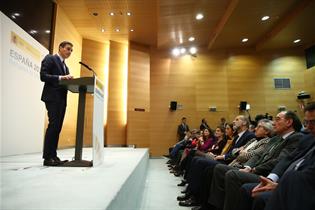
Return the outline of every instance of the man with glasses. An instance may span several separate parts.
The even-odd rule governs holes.
[[[244,184],[241,189],[242,197],[239,209],[245,210],[249,209],[260,210],[264,209],[267,210],[289,210],[302,209],[300,210],[314,209],[315,203],[315,122],[315,103],[311,103],[305,107],[304,111],[305,113],[304,122],[305,130],[309,133],[304,136],[296,150],[277,164],[270,174],[266,177],[260,177],[261,181],[259,184]]]
[[[60,42],[58,54],[52,55],[48,55],[43,59],[40,72],[40,77],[41,81],[45,82],[42,94],[41,99],[45,104],[48,113],[48,117],[49,123],[45,135],[43,153],[43,157],[44,161],[43,165],[48,166],[55,166],[62,165],[66,161],[61,161],[57,155],[56,151],[58,147],[59,136],[62,126],[66,109],[67,101],[67,89],[59,85],[59,80],[69,80],[74,78],[70,75],[69,70],[64,61],[71,55],[73,49],[73,44],[67,41]]]

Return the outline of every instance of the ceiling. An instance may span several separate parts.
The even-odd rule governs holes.
[[[299,47],[306,48],[315,44],[315,0],[75,0],[57,0],[57,4],[63,9],[79,32],[85,38],[100,41],[112,40],[117,41],[130,41],[162,49],[168,49],[177,46],[193,46],[206,47],[210,50],[223,49],[253,48],[257,50],[266,49],[278,49]],[[196,13],[202,13],[205,17],[201,20],[195,19]],[[271,17],[267,20],[262,22],[261,18],[267,15]],[[191,36],[195,37],[195,41],[189,43],[188,39]],[[247,38],[248,42],[242,43],[242,38]],[[297,39],[301,39],[300,43],[292,43]],[[110,16],[111,11],[116,15]],[[131,12],[130,17],[125,13]],[[119,28],[119,33],[115,30]]]

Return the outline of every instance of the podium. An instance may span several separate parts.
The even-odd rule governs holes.
[[[91,77],[85,77],[69,80],[60,80],[59,84],[67,87],[67,89],[73,93],[79,93],[78,109],[77,120],[76,135],[75,154],[74,160],[65,163],[61,167],[90,167],[94,165],[96,161],[98,165],[103,162],[103,152],[104,142],[103,127],[103,123],[104,91],[104,87],[100,80],[98,80],[96,76]],[[93,161],[82,160],[83,139],[84,129],[85,108],[86,96],[89,92],[89,94],[94,94],[93,122],[93,130],[92,134],[93,144]]]

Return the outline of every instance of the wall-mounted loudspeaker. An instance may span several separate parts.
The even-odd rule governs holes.
[[[240,104],[240,110],[242,111],[246,111],[247,102],[245,101],[241,101]]]
[[[170,110],[175,111],[177,108],[177,101],[171,101],[170,104]]]

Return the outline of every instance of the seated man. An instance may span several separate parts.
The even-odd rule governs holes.
[[[304,123],[305,129],[311,133],[304,136],[299,145],[298,149],[281,161],[276,166],[268,176],[268,179],[262,176],[260,184],[249,184],[243,185],[241,189],[242,197],[239,209],[256,209],[254,210],[264,209],[267,201],[266,209],[270,210],[273,209],[313,209],[315,205],[315,197],[314,199],[315,191],[314,187],[315,185],[314,181],[315,169],[315,103],[305,106],[304,113],[305,111]],[[267,200],[271,197],[268,203]],[[280,177],[279,186],[278,181]]]

